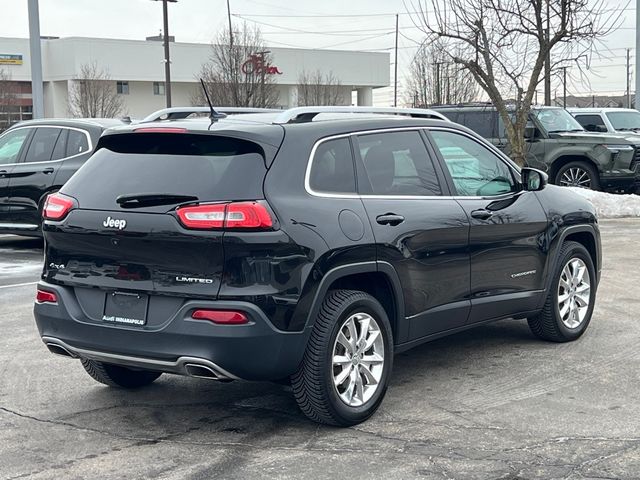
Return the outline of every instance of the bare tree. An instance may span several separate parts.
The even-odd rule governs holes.
[[[415,23],[427,36],[427,42],[443,39],[455,46],[447,51],[453,62],[469,71],[497,109],[506,127],[506,133],[511,146],[511,156],[522,166],[525,161],[525,129],[536,90],[541,81],[541,76],[547,55],[553,51],[553,63],[572,64],[584,67],[594,50],[595,42],[608,34],[619,24],[620,12],[608,8],[607,0],[415,0],[410,0],[408,6]],[[510,114],[507,99],[512,99],[516,113]]]
[[[211,47],[210,60],[201,67],[198,78],[204,80],[205,84],[213,105],[220,106],[255,107],[273,107],[277,105],[279,96],[274,77],[282,73],[278,68],[271,63],[272,59],[258,28],[252,28],[244,23],[239,31],[234,31],[232,40],[227,30],[221,32]],[[192,103],[200,106],[206,103],[202,90],[197,89],[192,97]]]
[[[14,82],[12,82],[10,73],[0,68],[0,131],[8,127],[18,119],[13,117],[17,103],[17,90]]]
[[[324,75],[319,69],[310,73],[305,70],[299,75],[297,88],[298,92],[298,106],[325,106],[346,105],[350,104],[350,95],[347,102],[345,102],[345,97],[342,92],[342,86],[340,81],[331,71]]]
[[[90,118],[113,118],[123,114],[123,99],[117,93],[115,84],[107,70],[103,69],[98,66],[97,62],[82,65],[80,69],[79,78],[75,80],[69,92],[69,112],[73,117]]]
[[[478,94],[478,85],[473,76],[468,70],[452,61],[451,56],[447,51],[446,45],[441,41],[435,41],[434,43],[421,45],[413,57],[410,67],[410,75],[407,81],[406,92],[406,102],[416,107],[445,104],[458,104],[470,102],[476,99]]]

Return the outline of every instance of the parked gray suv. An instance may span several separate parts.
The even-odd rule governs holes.
[[[556,107],[533,107],[526,130],[527,144],[527,166],[543,170],[548,173],[552,183],[565,186],[577,186],[596,190],[619,191],[634,191],[640,183],[640,172],[638,165],[640,158],[640,136],[619,134],[613,135],[588,132],[564,109]],[[506,136],[504,123],[494,107],[485,105],[473,106],[439,107],[434,108],[454,122],[464,125],[487,139],[507,154],[510,154],[510,146]]]

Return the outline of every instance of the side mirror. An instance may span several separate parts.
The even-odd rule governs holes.
[[[521,169],[521,175],[523,190],[528,191],[539,191],[545,188],[548,182],[548,175],[542,171],[531,168],[525,167]]]

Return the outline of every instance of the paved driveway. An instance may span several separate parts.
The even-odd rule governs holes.
[[[100,478],[205,479],[288,478],[341,479],[378,478],[392,479],[423,478],[435,479],[640,478],[640,332],[638,288],[640,220],[603,221],[605,266],[593,322],[587,334],[579,342],[558,345],[536,341],[523,321],[502,321],[415,348],[397,358],[391,387],[379,413],[363,425],[347,429],[320,427],[305,420],[285,387],[266,383],[218,383],[166,375],[150,387],[130,393],[99,385],[86,375],[78,362],[49,354],[38,338],[31,311],[41,255],[39,242],[0,236],[0,478],[59,479]]]

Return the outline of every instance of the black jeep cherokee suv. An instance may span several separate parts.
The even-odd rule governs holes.
[[[277,113],[248,115],[211,122],[199,120],[125,127],[108,131],[100,140],[95,154],[58,193],[50,196],[44,210],[45,266],[37,293],[35,316],[42,339],[52,352],[79,359],[90,376],[107,385],[134,388],[151,383],[164,372],[216,379],[279,380],[290,377],[299,408],[314,421],[349,426],[367,419],[379,407],[389,382],[394,354],[433,339],[486,322],[509,317],[526,318],[535,336],[557,342],[576,340],[585,332],[593,311],[601,263],[599,229],[592,205],[568,190],[546,184],[546,175],[533,169],[520,170],[498,150],[470,130],[447,121],[374,114],[317,114],[311,107]]]

